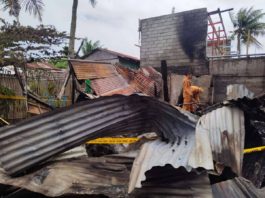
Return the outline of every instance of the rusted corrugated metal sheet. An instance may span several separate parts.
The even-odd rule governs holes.
[[[264,196],[264,191],[262,194],[262,191],[255,188],[251,182],[241,177],[236,177],[236,178],[229,180],[217,183],[212,185],[213,197],[216,198],[263,198]]]
[[[51,64],[46,62],[31,62],[33,63],[28,63],[25,65],[29,68],[34,69],[41,69],[54,70],[59,70],[57,71],[61,70],[55,67]]]
[[[105,96],[109,96],[117,94],[122,95],[128,96],[133,94],[136,93],[137,93],[137,92],[134,87],[135,86],[130,85],[125,88],[113,90],[107,93],[101,95]]]
[[[128,83],[134,86],[134,89],[138,92],[140,92],[150,96],[158,96],[161,91],[162,87],[162,78],[161,74],[151,67],[140,68],[139,70],[131,70],[127,68],[116,66],[118,72],[126,79]]]
[[[127,81],[128,82],[132,81],[134,79],[134,75],[135,75],[137,71],[136,70],[132,70],[128,68],[122,67],[124,66],[116,65],[117,72],[124,77]]]
[[[67,108],[63,108],[44,114],[32,118],[15,125],[10,126],[0,129],[0,161],[2,166],[8,173],[12,175],[20,173],[39,163],[47,160],[47,159],[81,144],[88,140],[99,137],[106,136],[137,132],[141,133],[155,131],[162,139],[173,143],[177,141],[185,134],[195,133],[195,123],[187,118],[185,115],[173,107],[167,104],[150,97],[132,95],[130,96],[120,96],[104,97],[80,103]],[[186,139],[187,143],[191,140]]]
[[[117,90],[120,90],[128,87],[129,86],[125,79],[120,75],[115,75],[117,76],[113,76],[106,78],[96,79],[91,81],[91,86],[93,90],[94,90],[96,94],[100,96],[105,95],[109,92]]]
[[[133,83],[134,84],[136,89],[140,92],[144,93],[150,96],[155,96],[157,91],[160,88],[156,88],[156,84],[155,81],[150,78],[146,77],[142,72],[137,72],[134,78]]]
[[[118,75],[118,74],[115,67],[109,63],[101,62],[94,62],[78,60],[71,60],[70,63],[72,66],[76,76],[78,80],[94,79],[110,77],[113,76]]]

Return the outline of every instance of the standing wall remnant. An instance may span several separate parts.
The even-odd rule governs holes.
[[[166,60],[170,70],[171,67],[186,66],[191,66],[194,74],[199,75],[208,74],[208,70],[206,60],[206,47],[207,25],[207,9],[205,8],[171,14],[140,20],[139,29],[141,33],[141,46],[140,51],[141,67],[148,66],[152,66],[158,68],[160,67],[161,60]]]

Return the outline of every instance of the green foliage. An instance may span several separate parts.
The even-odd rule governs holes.
[[[255,37],[259,35],[264,35],[265,33],[265,23],[261,21],[265,15],[265,14],[261,9],[255,10],[254,10],[252,6],[251,8],[241,8],[235,15],[234,13],[230,13],[230,18],[232,22],[234,27],[234,31],[232,37],[233,39],[235,36],[239,37],[239,40],[246,44],[248,42],[257,46],[259,47],[263,46],[261,44]]]
[[[56,85],[52,82],[48,82],[48,91],[49,95],[56,95]]]
[[[64,59],[58,59],[54,60],[49,60],[49,63],[53,65],[57,68],[62,69],[67,69],[68,67],[68,60]]]
[[[89,40],[86,38],[83,43],[82,47],[82,51],[83,55],[86,55],[90,53],[94,50],[98,48],[100,48],[103,46],[99,43],[101,42],[98,40],[94,42],[91,40],[87,41]]]
[[[39,18],[40,22],[42,20],[42,16],[43,8],[44,5],[42,0],[0,0],[0,4],[4,5],[3,6],[3,10],[8,10],[9,14],[12,16],[18,17],[22,8],[24,8],[26,12],[28,12]]]
[[[34,81],[30,81],[28,84],[31,91],[35,93],[38,93],[38,87],[39,89],[38,82]]]
[[[0,93],[1,95],[10,96],[15,96],[15,92],[11,89],[3,86],[1,84],[0,87]]]
[[[2,24],[3,24],[0,28],[0,66],[9,65],[20,64],[29,60],[33,61],[38,61],[42,59],[58,58],[65,57],[64,50],[62,45],[66,44],[67,37],[65,32],[59,32],[52,26],[45,26],[41,25],[35,28],[28,26],[20,26],[18,23],[14,22],[10,24],[2,20]]]
[[[14,100],[2,99],[0,101],[0,117],[8,118],[8,114],[10,110],[10,105],[13,105],[14,104]],[[15,92],[11,89],[4,86],[0,85],[0,95],[11,96],[15,96]]]

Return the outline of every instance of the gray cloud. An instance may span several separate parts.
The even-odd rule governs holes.
[[[231,0],[191,0],[187,1],[167,0],[99,0],[95,8],[92,8],[88,0],[80,0],[78,10],[77,35],[79,37],[87,37],[92,40],[100,40],[104,47],[114,50],[130,54],[135,56],[139,56],[139,48],[134,45],[138,42],[138,19],[141,19],[171,13],[172,7],[175,6],[175,12],[179,12],[192,9],[207,7],[208,11],[212,11],[218,8],[222,9],[235,8],[235,11],[242,7],[249,7],[253,6],[256,8],[265,10],[265,5],[263,1],[259,0],[243,0],[239,1]],[[59,30],[69,32],[70,26],[71,16],[72,0],[44,0],[45,4],[45,9],[42,23],[55,25]],[[22,14],[21,21],[24,24],[35,25],[39,24],[38,20],[26,14]],[[223,14],[226,29],[229,33],[233,28],[227,12]],[[250,52],[264,52],[264,49],[256,49],[252,47]],[[263,37],[260,41],[265,44],[265,40]],[[5,12],[4,17],[9,17]],[[233,50],[235,50],[235,44],[233,44]]]

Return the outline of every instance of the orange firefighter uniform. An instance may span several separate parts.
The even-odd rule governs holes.
[[[203,92],[203,89],[200,87],[196,86],[192,86],[191,80],[191,76],[187,75],[186,75],[183,80],[183,109],[188,111],[193,112],[196,110],[197,106],[200,101],[199,95]]]
[[[200,96],[199,98],[200,94],[204,91],[203,90],[201,87],[195,86],[191,86],[192,98],[192,102],[193,102],[192,106],[192,110],[193,112],[196,111],[197,107],[197,106],[200,102]]]
[[[191,77],[187,75],[185,77],[184,75],[183,84],[183,109],[191,112],[193,110],[192,103],[192,99],[191,82]]]

